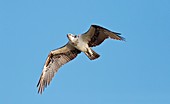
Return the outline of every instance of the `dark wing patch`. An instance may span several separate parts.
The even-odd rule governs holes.
[[[100,28],[95,28],[95,30],[93,31],[95,31],[91,38],[91,39],[88,44],[90,47],[96,46],[100,44],[107,38],[108,38],[108,36],[102,33],[104,32],[100,31]]]
[[[50,84],[50,82],[54,76],[55,74],[61,66],[75,58],[81,51],[78,50],[72,47],[74,49],[69,50],[71,49],[66,49],[64,50],[68,52],[62,52],[62,50],[59,50],[61,51],[56,53],[58,54],[54,54],[50,53],[44,66],[44,68],[42,72],[41,76],[37,85],[38,89],[38,93],[41,93],[42,95],[42,91],[43,93],[45,87]]]
[[[124,40],[126,39],[122,37],[121,38],[120,33],[113,32],[107,29],[100,26],[95,25],[91,25],[90,29],[84,34],[82,36],[85,41],[88,41],[88,45],[91,47],[92,47],[96,46],[100,44],[106,39],[110,37],[110,38],[118,40]]]

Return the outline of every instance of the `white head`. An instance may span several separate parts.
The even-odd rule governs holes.
[[[77,42],[78,37],[75,35],[71,34],[67,34],[67,36],[69,40],[70,41],[74,43],[76,40]]]

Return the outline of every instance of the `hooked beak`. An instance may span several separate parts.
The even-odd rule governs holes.
[[[68,39],[70,36],[70,34],[67,34]]]

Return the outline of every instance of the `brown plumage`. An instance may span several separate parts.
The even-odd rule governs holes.
[[[90,29],[85,33],[79,36],[74,35],[72,34],[68,34],[67,36],[69,40],[69,42],[64,46],[55,50],[52,50],[49,54],[46,61],[41,75],[39,81],[37,85],[38,89],[38,93],[42,93],[47,85],[49,85],[56,72],[58,71],[61,66],[74,59],[79,53],[84,52],[91,61],[100,57],[100,55],[93,50],[92,49],[91,47],[94,47],[101,44],[105,39],[109,38],[119,40],[124,40],[126,39],[122,37],[121,38],[120,33],[113,32],[107,29],[100,26],[95,25],[91,25]]]
[[[107,29],[97,25],[91,25],[90,29],[85,33],[82,35],[82,36],[85,41],[89,41],[88,42],[89,47],[94,47],[101,44],[105,39],[109,38],[119,40],[125,41],[125,38],[124,38],[120,36],[122,34],[114,32],[113,32]]]
[[[38,88],[39,86],[38,91],[38,93],[42,93],[43,92],[45,87],[50,84],[50,82],[54,76],[55,74],[61,66],[73,59],[77,56],[77,53],[78,55],[81,51],[78,50],[69,44],[66,45],[56,50],[51,51],[47,58],[46,63],[45,63],[43,71],[40,77],[39,81],[37,85]]]

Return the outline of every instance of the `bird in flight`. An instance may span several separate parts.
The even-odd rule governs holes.
[[[49,85],[56,72],[58,71],[61,66],[72,60],[79,54],[82,52],[84,52],[87,57],[91,60],[97,59],[97,58],[101,56],[93,50],[92,49],[91,47],[94,47],[101,44],[104,40],[109,38],[117,40],[121,40],[123,41],[126,39],[122,37],[121,38],[120,33],[113,32],[103,27],[96,25],[91,25],[90,29],[85,33],[80,35],[67,34],[68,42],[67,44],[57,49],[50,51],[43,68],[42,73],[40,77],[39,81],[37,85],[38,89],[38,93],[42,94],[42,93],[47,85]]]

